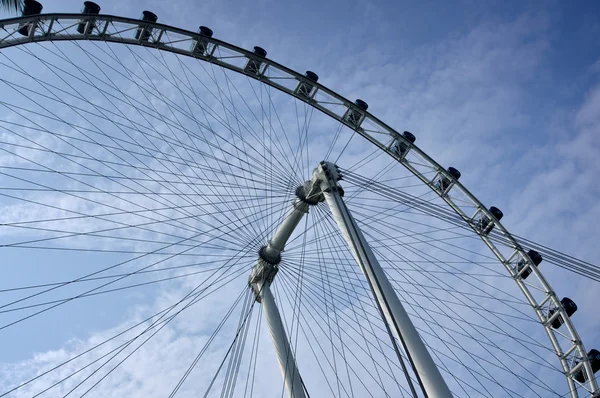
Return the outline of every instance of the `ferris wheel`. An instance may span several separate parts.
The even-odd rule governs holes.
[[[543,264],[569,265],[576,271],[594,267],[510,233],[500,222],[504,213],[496,207],[483,205],[460,181],[461,172],[454,167],[443,167],[417,145],[418,133],[396,131],[370,113],[366,101],[347,99],[321,84],[316,72],[299,73],[267,58],[267,51],[258,45],[249,51],[220,40],[204,25],[194,32],[158,23],[158,15],[146,10],[139,19],[100,14],[100,5],[86,1],[80,14],[42,14],[42,4],[26,0],[22,17],[0,21],[0,183],[2,267],[6,275],[0,287],[0,361],[20,344],[40,352],[44,339],[67,347],[14,367],[0,365],[0,396],[80,396],[367,397],[600,397],[595,373],[600,369],[600,351],[585,347],[574,325],[577,308],[575,301],[557,294],[543,275]]]

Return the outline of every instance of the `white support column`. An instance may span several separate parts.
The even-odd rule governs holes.
[[[279,258],[280,254],[284,249],[286,243],[298,224],[306,213],[308,212],[308,204],[298,199],[293,202],[292,210],[287,215],[271,239],[269,243],[265,248],[264,254],[271,260],[272,259]]]
[[[268,326],[278,359],[284,382],[285,389],[289,398],[306,398],[299,371],[277,306],[271,293],[270,286],[278,271],[278,265],[281,260],[281,255],[289,238],[303,217],[308,212],[309,202],[298,197],[293,203],[292,209],[287,215],[267,245],[260,249],[257,264],[253,267],[249,280],[249,284],[255,294],[256,300],[262,303],[264,316]],[[300,192],[305,199],[304,188],[300,187]]]
[[[297,365],[288,340],[281,317],[268,284],[263,284],[260,293],[264,316],[268,326],[279,362],[284,381],[285,388],[289,398],[306,398]]]
[[[341,197],[343,192],[336,182],[341,178],[334,164],[322,161],[313,174],[321,181],[321,190],[344,237],[353,255],[369,282],[390,326],[404,342],[423,384],[425,390],[429,398],[451,398],[452,395],[437,367],[400,301],[395,291],[373,253]]]

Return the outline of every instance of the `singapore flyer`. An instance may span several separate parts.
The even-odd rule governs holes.
[[[600,279],[600,185],[600,63],[597,24],[588,17],[599,11],[596,4],[527,4],[352,2],[148,2],[4,1],[0,26],[0,397],[198,397],[600,397],[600,321],[596,300]]]

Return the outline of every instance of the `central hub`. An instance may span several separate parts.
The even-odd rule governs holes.
[[[342,178],[339,169],[334,163],[322,161],[314,170],[311,179],[298,187],[295,192],[296,196],[290,212],[286,216],[267,245],[260,247],[257,264],[253,267],[249,280],[249,284],[255,293],[257,301],[261,302],[261,294],[264,289],[269,287],[278,271],[278,265],[281,261],[281,255],[289,238],[309,208],[325,200],[324,192],[339,190],[343,196],[343,191],[337,182]]]

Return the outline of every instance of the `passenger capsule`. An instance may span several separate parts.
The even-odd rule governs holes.
[[[305,98],[311,98],[312,91],[315,86],[312,82],[316,83],[319,78],[317,74],[311,71],[306,71],[305,75],[308,81],[300,81],[295,91],[299,95]]]
[[[565,310],[568,316],[571,317],[577,310],[577,305],[572,300],[565,296],[561,301],[561,305]],[[559,315],[553,321],[551,325],[554,329],[558,329],[564,322],[564,321],[561,315]],[[551,309],[549,312],[549,318],[556,312],[556,309]]]
[[[483,215],[476,223],[476,227],[482,235],[488,235],[492,230],[494,226],[494,220],[490,219],[487,215]],[[497,208],[493,206],[488,209],[497,222],[502,219],[503,215],[502,211]]]
[[[537,251],[533,250],[529,250],[527,254],[528,256],[536,267],[542,262],[542,257]],[[517,264],[516,272],[518,273],[525,267],[527,262],[525,258],[522,258]],[[529,268],[528,268],[522,272],[521,277],[522,279],[526,279],[533,271]]]
[[[213,31],[209,28],[205,26],[200,26],[198,30],[198,34],[202,37],[196,40],[192,40],[192,45],[190,51],[195,55],[207,55],[208,48],[209,42],[202,38],[203,37],[211,38],[213,35]]]
[[[442,193],[446,192],[453,182],[453,180],[444,174],[440,174],[438,181],[435,184]],[[461,174],[457,169],[453,167],[449,167],[447,170],[449,175],[456,181],[460,180]]]
[[[263,62],[261,58],[265,58],[268,52],[259,46],[255,46],[253,52],[254,56],[249,59],[244,69],[245,72],[250,74],[257,75],[261,74],[261,69]]]
[[[135,39],[142,41],[140,42],[148,42],[153,32],[153,28],[149,26],[138,26],[135,35]],[[152,12],[147,10],[142,13],[141,21],[153,23],[156,23],[158,19],[158,16]]]
[[[600,351],[595,349],[591,349],[588,353],[588,359],[590,362],[591,367],[594,374],[600,370]],[[583,383],[588,380],[586,372],[582,369],[575,375],[575,379],[581,383]]]
[[[79,23],[77,27],[77,31],[81,34],[90,34],[95,26],[95,23],[93,19],[88,19],[87,21],[83,20]],[[97,4],[93,2],[89,1],[85,1],[83,7],[81,11],[82,14],[89,14],[96,15],[100,13],[101,7]],[[89,20],[89,25],[87,24]],[[86,25],[88,26],[86,30]]]
[[[37,15],[41,13],[43,8],[42,4],[36,1],[32,0],[24,0],[23,4],[22,17],[28,16]],[[30,32],[29,28],[32,26],[36,26],[34,22],[23,23],[19,24],[18,32],[24,36],[28,36]]]
[[[350,106],[343,118],[345,120],[354,126],[358,127],[362,121],[364,116],[364,112],[368,109],[368,104],[364,101],[360,99],[357,99],[354,104],[358,109],[351,107]]]
[[[416,141],[416,137],[408,131],[404,131],[402,135],[404,139],[400,138],[396,138],[392,144],[390,150],[395,154],[401,158],[404,158],[409,149],[410,144],[414,143]]]

